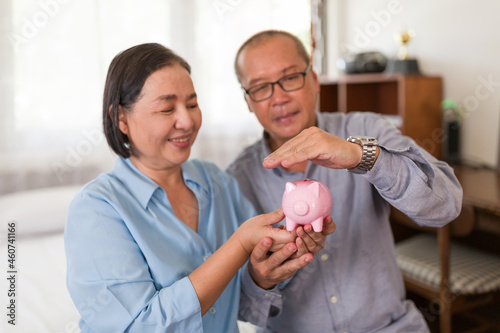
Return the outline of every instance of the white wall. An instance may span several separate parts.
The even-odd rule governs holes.
[[[326,0],[327,11],[328,51],[328,76],[335,78],[338,74],[335,65],[336,60],[347,51],[355,52],[377,50],[392,58],[397,54],[398,48],[393,36],[404,27],[414,30],[416,34],[408,45],[409,55],[418,59],[421,72],[425,74],[442,76],[444,83],[444,98],[451,98],[461,104],[463,113],[463,124],[461,128],[461,150],[462,158],[468,161],[493,167],[497,166],[497,153],[499,149],[500,101],[500,0],[424,0],[418,1],[402,0]]]

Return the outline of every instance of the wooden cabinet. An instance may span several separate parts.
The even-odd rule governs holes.
[[[436,157],[441,159],[441,148],[444,137],[442,127],[441,107],[442,95],[442,79],[438,77],[417,75],[360,74],[356,75],[345,75],[334,81],[320,81],[320,87],[319,110],[324,111],[338,111],[342,112],[359,111],[371,111],[387,115],[401,129],[402,133],[411,137],[420,145]]]

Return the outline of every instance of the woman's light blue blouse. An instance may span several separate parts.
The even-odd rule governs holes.
[[[192,159],[182,164],[182,171],[185,182],[196,196],[199,206],[199,218],[198,233],[192,230],[176,217],[163,189],[142,173],[128,159],[118,158],[113,171],[102,175],[85,186],[76,196],[71,204],[65,234],[65,245],[67,257],[67,285],[72,298],[82,317],[80,325],[83,332],[237,332],[237,318],[240,290],[239,273],[230,283],[212,308],[202,318],[198,299],[188,276],[228,239],[242,222],[256,215],[254,208],[242,195],[235,180],[212,164]]]

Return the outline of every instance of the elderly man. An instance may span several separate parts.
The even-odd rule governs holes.
[[[310,58],[300,40],[294,35],[281,31],[264,31],[253,36],[240,47],[235,60],[235,68],[238,79],[245,92],[244,97],[250,111],[254,113],[264,129],[263,138],[240,153],[227,170],[237,178],[243,191],[260,213],[267,213],[279,207],[286,182],[304,178],[316,179],[327,185],[333,197],[332,216],[337,228],[334,234],[326,236],[326,245],[306,267],[285,247],[276,253],[269,253],[270,241],[262,241],[253,252],[247,267],[242,274],[242,296],[240,304],[240,317],[276,332],[322,333],[327,332],[427,332],[428,328],[422,315],[411,301],[405,299],[404,285],[396,262],[392,235],[389,222],[390,204],[402,211],[419,224],[436,227],[442,226],[457,217],[461,209],[462,189],[450,166],[434,158],[378,114],[367,112],[335,113],[321,113],[316,109],[319,86],[318,78],[311,68]]]

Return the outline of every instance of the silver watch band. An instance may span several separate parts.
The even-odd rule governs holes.
[[[377,147],[378,143],[376,139],[372,137],[358,136],[348,136],[347,141],[360,145],[363,149],[362,157],[361,161],[355,168],[346,169],[350,172],[359,174],[363,174],[372,169],[375,162],[376,152]]]

